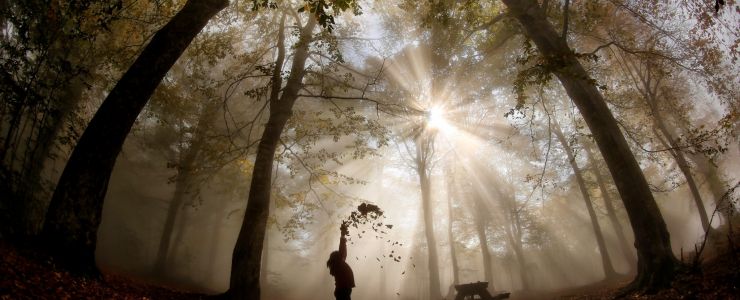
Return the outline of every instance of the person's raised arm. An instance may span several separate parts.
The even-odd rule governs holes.
[[[345,261],[347,256],[346,240],[345,235],[348,235],[348,230],[346,224],[343,223],[340,228],[341,236],[340,238],[339,253],[342,261]]]

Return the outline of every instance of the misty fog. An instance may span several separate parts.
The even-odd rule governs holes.
[[[118,274],[185,291],[215,295],[230,290],[238,238],[247,220],[265,225],[261,256],[246,256],[259,275],[260,299],[332,299],[336,283],[326,265],[331,253],[340,248],[340,227],[362,203],[377,205],[383,212],[379,219],[348,228],[346,261],[354,273],[353,299],[455,299],[455,285],[484,281],[493,295],[510,291],[512,299],[547,298],[551,293],[608,280],[628,282],[638,274],[637,232],[645,231],[622,201],[631,186],[618,177],[626,162],[606,159],[612,139],[594,129],[604,117],[590,117],[567,84],[568,66],[552,62],[529,28],[521,25],[515,1],[382,1],[356,1],[347,9],[326,5],[335,22],[327,25],[309,13],[311,1],[275,1],[276,7],[253,8],[252,1],[234,1],[211,19],[166,74],[126,136],[108,180],[94,249],[96,266],[104,273]],[[597,88],[645,179],[670,237],[670,250],[677,259],[686,263],[712,230],[720,231],[736,220],[740,158],[737,130],[738,118],[738,14],[735,0],[716,13],[710,5],[697,12],[700,0],[651,5],[637,1],[523,1],[534,4],[564,41],[590,77],[582,80]],[[124,1],[102,31],[82,20],[82,31],[94,38],[50,46],[75,68],[85,71],[33,88],[54,110],[60,126],[38,119],[43,112],[28,108],[9,102],[1,106],[4,180],[39,169],[33,187],[3,187],[3,195],[20,195],[29,189],[33,204],[2,204],[3,218],[25,208],[18,232],[42,233],[44,214],[75,145],[103,101],[152,36],[181,8],[185,1]],[[249,191],[266,175],[266,211],[246,206],[260,191]],[[17,20],[3,20],[3,45],[19,45]],[[48,126],[58,126],[47,153],[35,154]],[[56,72],[51,58],[40,66],[42,77]],[[16,81],[27,77],[23,70],[5,70]],[[265,156],[273,161],[268,170],[257,175]],[[4,81],[1,92],[11,100],[11,85]],[[274,154],[263,152],[270,139],[275,139]],[[249,249],[261,236],[252,234],[244,245]],[[28,49],[28,65],[40,54]],[[2,59],[10,62],[10,50],[3,50]],[[285,127],[274,127],[286,115]],[[272,127],[279,135],[267,137]]]

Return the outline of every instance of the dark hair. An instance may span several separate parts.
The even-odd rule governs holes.
[[[333,276],[335,272],[334,272],[337,265],[340,260],[340,258],[339,251],[333,251],[330,255],[328,260],[327,261],[327,268],[329,268],[331,276],[332,274]]]

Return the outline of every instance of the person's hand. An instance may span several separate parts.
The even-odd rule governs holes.
[[[341,236],[347,236],[349,235],[348,228],[347,224],[344,221],[340,227]]]

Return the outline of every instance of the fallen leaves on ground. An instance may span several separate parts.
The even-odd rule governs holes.
[[[31,246],[15,246],[4,240],[0,240],[0,291],[0,299],[20,299],[127,299],[150,300],[165,299],[206,299],[205,295],[187,293],[154,286],[122,276],[108,274],[99,279],[76,276],[55,266],[52,259],[47,255]]]

